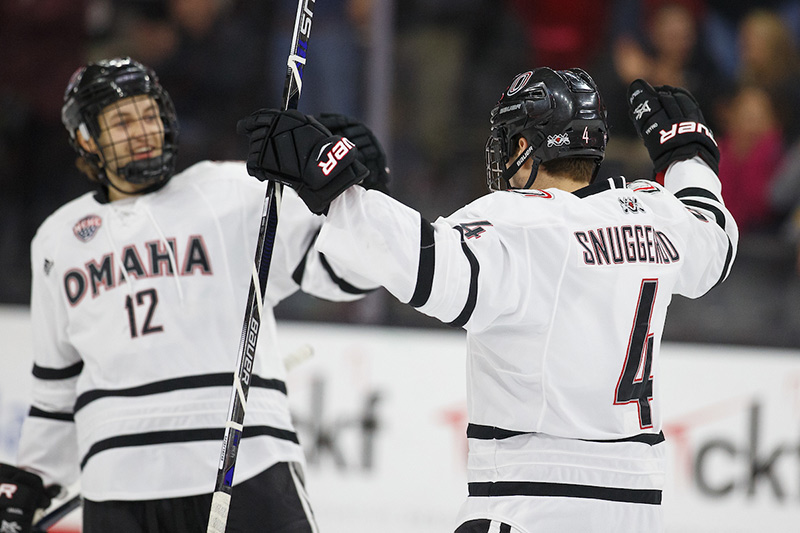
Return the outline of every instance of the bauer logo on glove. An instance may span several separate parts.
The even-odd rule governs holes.
[[[14,495],[17,490],[17,485],[9,483],[2,483],[0,486],[0,497],[4,497],[9,499],[13,499]]]
[[[693,121],[686,121],[674,124],[667,130],[660,130],[660,144],[663,144],[679,134],[695,133],[704,134],[708,136],[713,141],[715,145],[717,144],[712,133],[708,127],[704,124]]]
[[[319,161],[318,166],[322,169],[322,173],[326,176],[329,176],[330,174],[341,160],[356,146],[346,138],[343,138],[336,143],[326,153],[327,157],[321,155],[331,143],[324,145],[320,151],[321,157],[316,160],[325,159],[324,161]]]
[[[719,151],[712,132],[708,127],[696,99],[685,89],[668,86],[653,87],[643,80],[638,79],[631,83],[628,93],[629,107],[629,115],[653,162],[655,176],[664,171],[671,163],[699,156],[718,174]]]
[[[369,170],[357,159],[358,151],[353,142],[340,135],[332,135],[331,131],[314,118],[294,110],[261,109],[238,122],[237,131],[249,137],[249,151],[247,161],[247,171],[260,180],[276,180],[293,188],[311,211],[318,214],[327,213],[330,202],[352,185],[359,183],[369,174]]]

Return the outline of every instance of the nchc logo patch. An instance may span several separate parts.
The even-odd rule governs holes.
[[[76,237],[83,242],[87,242],[91,240],[102,225],[102,219],[96,215],[88,215],[76,223],[73,228],[73,232]]]

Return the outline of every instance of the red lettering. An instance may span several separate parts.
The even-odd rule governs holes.
[[[2,483],[4,484],[0,484],[0,496],[3,496],[9,499],[13,499],[14,494],[18,488],[17,485],[6,483]]]

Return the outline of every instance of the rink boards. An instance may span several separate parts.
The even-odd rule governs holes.
[[[333,325],[295,322],[278,324],[282,359],[310,346],[315,355],[299,362],[289,372],[287,384],[299,436],[308,457],[308,488],[322,532],[442,533],[454,530],[453,519],[465,494],[466,439],[464,337],[463,331]],[[745,347],[666,344],[662,347],[661,384],[669,462],[664,502],[668,533],[792,531],[800,521],[800,351]],[[0,307],[0,461],[13,462],[21,419],[27,411],[31,361],[30,345],[31,325],[26,307]],[[74,514],[50,531],[79,532],[80,518]]]

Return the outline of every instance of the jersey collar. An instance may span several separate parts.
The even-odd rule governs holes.
[[[572,193],[579,198],[583,198],[609,190],[614,189],[622,189],[626,187],[626,179],[622,176],[611,177],[597,180],[591,184]]]

